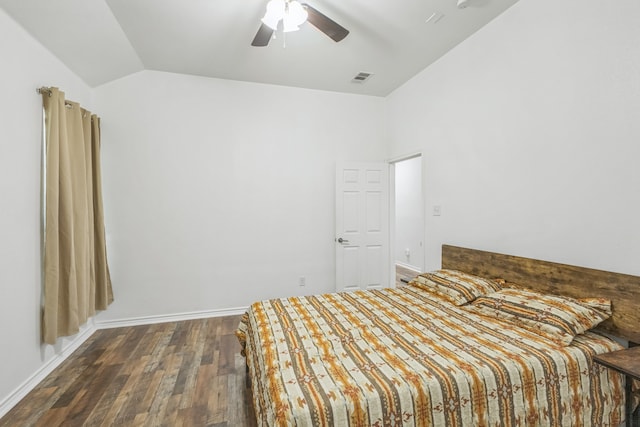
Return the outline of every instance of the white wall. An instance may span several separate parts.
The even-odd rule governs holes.
[[[96,109],[102,114],[104,195],[110,265],[116,302],[99,317],[101,321],[246,306],[259,299],[335,290],[334,267],[334,168],[337,160],[381,161],[388,157],[383,125],[384,99],[379,98],[221,80],[150,71],[141,72],[95,89]],[[298,277],[306,276],[307,287],[298,287]]]
[[[451,243],[640,275],[640,173],[636,163],[640,155],[640,49],[640,1],[605,2],[593,0],[520,0],[514,7],[385,99],[176,75],[145,71],[95,89],[93,101],[88,87],[0,11],[1,86],[0,121],[0,323],[0,342],[7,351],[0,352],[0,401],[55,356],[53,348],[39,345],[40,261],[40,100],[33,90],[40,85],[56,85],[103,116],[103,169],[108,245],[116,302],[100,316],[104,320],[244,306],[259,298],[332,291],[334,263],[334,163],[339,160],[377,161],[418,151],[425,155],[426,211],[435,203],[442,204],[442,217],[426,216],[427,268],[437,268],[441,243]],[[388,121],[393,147],[386,147],[384,122]],[[299,275],[307,277],[307,288],[297,287]]]
[[[41,258],[40,247],[40,188],[42,99],[35,91],[40,86],[58,86],[66,92],[68,98],[90,107],[90,92],[89,88],[14,22],[4,11],[0,8],[0,56],[2,64],[0,71],[0,198],[0,348],[0,416],[5,401],[32,375],[53,359],[56,353],[73,342],[73,338],[60,340],[56,347],[40,345]]]
[[[395,176],[395,261],[399,263],[412,268],[417,271],[423,271],[424,259],[423,243],[424,233],[424,210],[422,190],[422,157],[415,157],[394,163]],[[405,250],[409,251],[408,257]]]
[[[427,213],[434,203],[442,203],[443,216],[426,216],[427,268],[439,267],[442,242],[640,275],[640,99],[640,3],[636,0],[603,1],[593,0],[522,0],[388,97],[389,127],[393,143],[392,156],[421,150],[426,158],[425,180]]]

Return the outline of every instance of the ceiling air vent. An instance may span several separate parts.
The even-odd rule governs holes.
[[[359,72],[352,80],[351,82],[354,83],[363,83],[368,80],[372,75],[373,77],[373,73],[363,72]]]

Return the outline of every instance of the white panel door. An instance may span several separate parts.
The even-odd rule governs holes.
[[[377,289],[389,286],[389,165],[385,163],[343,163],[336,166],[336,291],[350,291],[362,289]]]

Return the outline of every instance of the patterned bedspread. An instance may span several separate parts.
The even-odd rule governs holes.
[[[253,304],[243,318],[237,333],[247,358],[258,424],[272,426],[616,426],[624,419],[624,389],[622,376],[593,363],[590,355],[622,348],[609,339],[589,332],[579,336],[568,346],[562,347],[531,332],[491,318],[469,312],[439,299],[428,292],[412,286],[401,288],[271,300]]]

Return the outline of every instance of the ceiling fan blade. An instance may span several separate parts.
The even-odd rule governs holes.
[[[308,13],[308,21],[322,32],[332,39],[336,42],[343,40],[349,33],[349,31],[328,17],[306,3],[301,4],[305,7]]]
[[[255,36],[250,46],[258,47],[262,47],[267,46],[269,42],[272,37],[274,30],[269,27],[263,23],[262,23]]]

